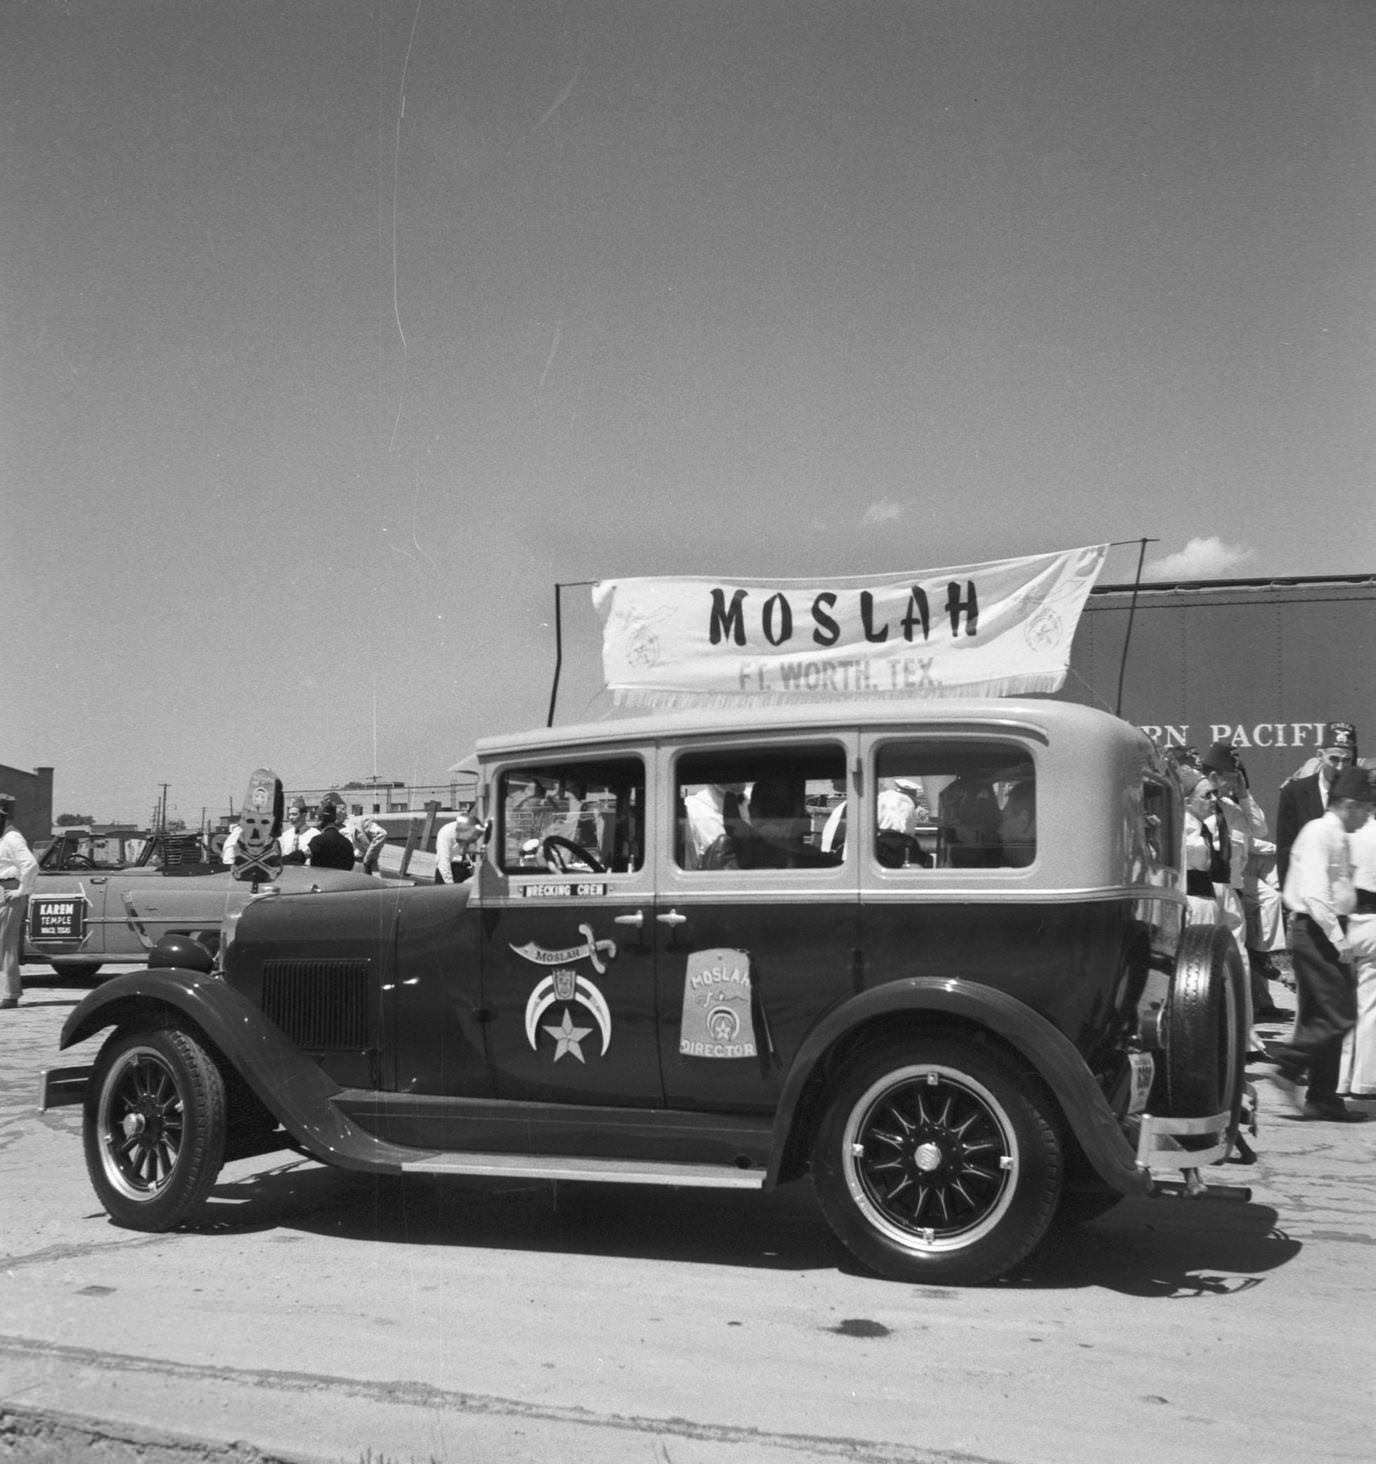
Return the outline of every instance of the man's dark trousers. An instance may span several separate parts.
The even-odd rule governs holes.
[[[1335,1098],[1344,1037],[1356,1022],[1356,1000],[1354,976],[1320,926],[1308,915],[1292,914],[1290,930],[1291,951],[1298,1001],[1295,1028],[1289,1040],[1269,1043],[1269,1051],[1282,1068],[1295,1072],[1308,1068],[1307,1101],[1321,1102]]]

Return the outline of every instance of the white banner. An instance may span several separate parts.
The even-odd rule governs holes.
[[[606,684],[619,704],[648,706],[743,705],[878,697],[923,698],[1055,692],[1065,680],[1074,629],[1109,547],[1098,545],[1041,555],[903,574],[818,580],[735,581],[705,577],[643,578],[601,581],[592,588],[593,603],[603,621],[603,661]]]

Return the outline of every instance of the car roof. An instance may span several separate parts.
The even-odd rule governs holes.
[[[1040,733],[1044,738],[1117,742],[1144,750],[1150,741],[1140,730],[1110,713],[1074,703],[1040,698],[1007,697],[979,699],[934,698],[920,702],[840,701],[816,705],[697,709],[616,716],[598,722],[564,725],[484,738],[476,743],[477,756],[485,762],[521,754],[637,742],[661,742],[713,734],[771,734],[783,732],[833,732],[846,729],[935,731],[979,730]]]

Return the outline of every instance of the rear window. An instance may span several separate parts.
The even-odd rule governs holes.
[[[1037,854],[1036,767],[1024,746],[991,740],[922,740],[888,742],[880,747],[876,760],[874,859],[887,868],[1017,868],[1033,864]]]

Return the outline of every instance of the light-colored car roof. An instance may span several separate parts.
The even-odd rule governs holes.
[[[476,743],[477,756],[484,761],[527,753],[635,742],[659,742],[712,734],[760,734],[816,730],[822,732],[860,727],[869,730],[927,730],[969,728],[1040,730],[1047,738],[1120,742],[1145,748],[1149,740],[1136,728],[1109,713],[1073,703],[1040,698],[944,699],[919,702],[847,701],[801,706],[770,706],[741,709],[699,709],[616,717],[596,722],[558,726],[483,738]]]

